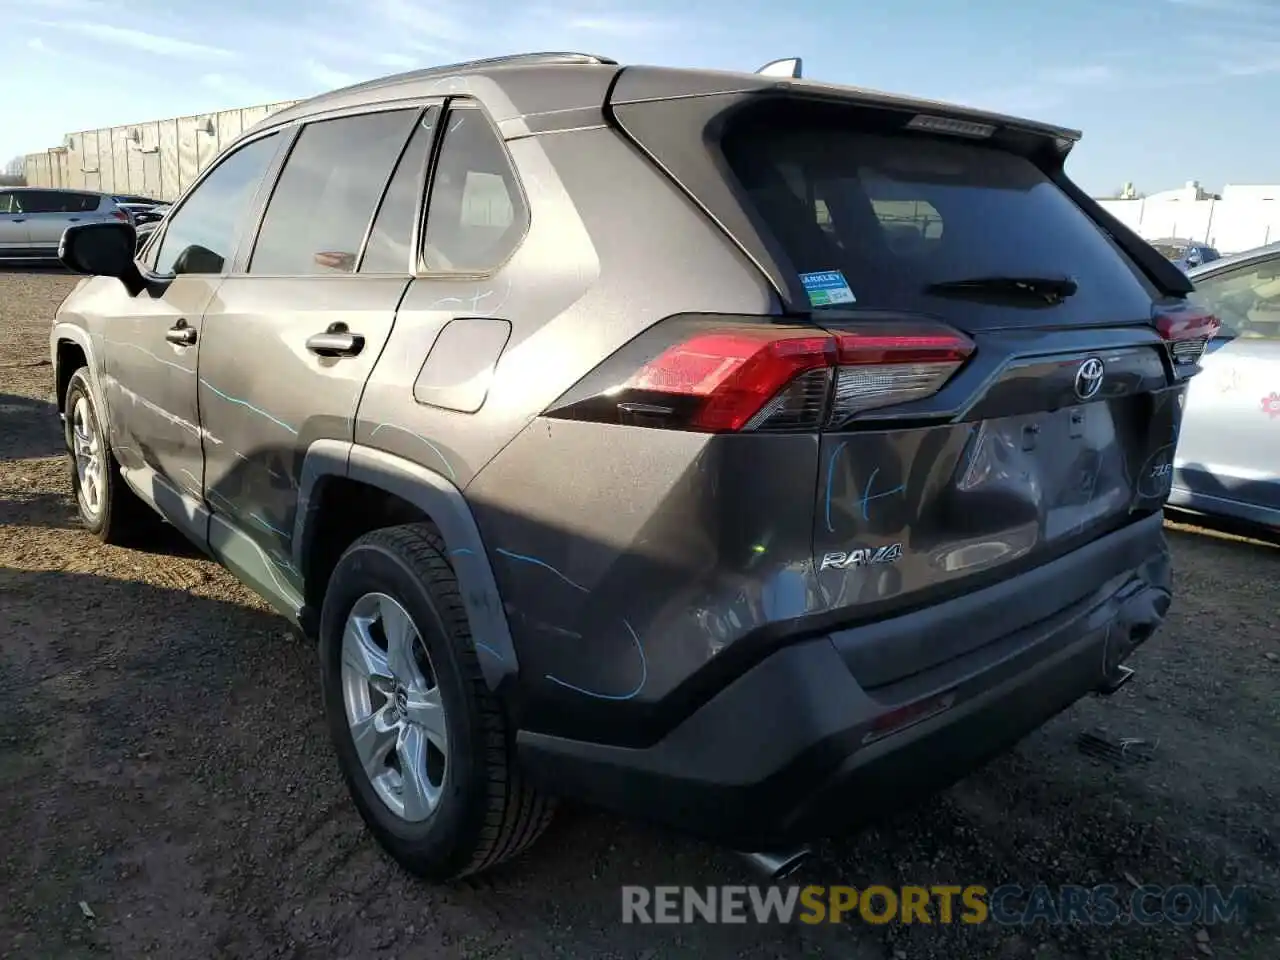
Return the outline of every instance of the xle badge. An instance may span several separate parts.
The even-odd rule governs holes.
[[[894,563],[901,558],[903,551],[901,542],[874,548],[858,548],[843,552],[833,552],[825,554],[820,565],[820,572],[829,569],[846,569],[875,564]]]

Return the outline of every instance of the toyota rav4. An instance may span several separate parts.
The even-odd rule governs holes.
[[[141,536],[156,513],[236,574],[317,642],[325,708],[340,770],[371,833],[410,871],[441,880],[477,871],[520,851],[546,827],[556,797],[572,797],[785,863],[811,839],[955,780],[1088,693],[1114,691],[1131,673],[1122,661],[1162,623],[1172,590],[1162,517],[1185,388],[1217,321],[1189,304],[1186,276],[1074,186],[1063,167],[1079,133],[1027,120],[779,75],[626,66],[590,55],[541,53],[414,72],[339,90],[277,112],[222,151],[138,252],[130,223],[79,225],[65,231],[60,256],[85,278],[57,312],[50,345],[82,522],[106,543]]]

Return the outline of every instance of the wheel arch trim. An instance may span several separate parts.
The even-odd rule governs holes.
[[[491,690],[497,691],[503,682],[516,677],[519,665],[495,576],[473,515],[460,489],[446,478],[418,464],[382,450],[345,441],[319,440],[307,447],[299,480],[299,504],[295,519],[293,561],[299,570],[305,570],[305,559],[312,548],[320,500],[317,493],[327,478],[341,477],[379,489],[415,505],[431,518],[445,541],[448,561],[454,572],[484,677]]]
[[[50,357],[54,375],[54,388],[56,393],[60,375],[58,349],[60,342],[70,342],[79,347],[85,356],[91,388],[94,393],[94,400],[105,417],[107,413],[92,335],[81,326],[65,321],[55,321],[50,334]],[[62,407],[65,400],[65,396],[55,396],[55,403],[59,411],[63,413]]]

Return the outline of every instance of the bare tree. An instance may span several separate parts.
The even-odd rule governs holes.
[[[0,176],[0,185],[5,186],[25,185],[25,159],[19,156],[8,162],[3,169],[4,171]]]

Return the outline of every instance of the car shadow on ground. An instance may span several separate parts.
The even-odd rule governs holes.
[[[72,275],[72,271],[59,262],[53,261],[34,263],[0,261],[0,274],[65,275]]]
[[[65,451],[65,443],[61,431],[61,422],[53,402],[0,392],[0,459],[11,460],[37,459],[62,455]]]
[[[192,576],[183,591],[102,575],[0,569],[5,618],[23,626],[23,643],[0,643],[0,847],[11,852],[0,866],[6,902],[0,933],[20,956],[140,955],[157,942],[172,956],[264,956],[291,944],[287,956],[433,957],[678,956],[781,958],[822,955],[857,960],[910,957],[1084,958],[1124,943],[1123,957],[1174,957],[1186,933],[1170,926],[1119,929],[877,924],[852,916],[817,925],[691,924],[656,927],[621,923],[624,885],[693,887],[760,882],[729,852],[585,809],[567,808],[529,853],[480,878],[448,886],[422,885],[388,861],[365,832],[338,776],[320,709],[315,650],[289,634],[282,619],[224,593],[223,581],[192,575],[208,565],[179,562],[170,577]],[[1119,878],[1140,863],[1148,879],[1198,869],[1181,848],[1177,829],[1107,828],[1119,786],[1041,764],[1038,754],[1064,732],[1034,734],[1029,747],[996,761],[977,777],[856,835],[827,842],[795,879],[801,884],[920,884],[1079,883],[1084,877]],[[1235,933],[1213,932],[1222,957]],[[1076,847],[1051,846],[1060,835],[1080,838]],[[1046,819],[1065,821],[1046,834]]]

